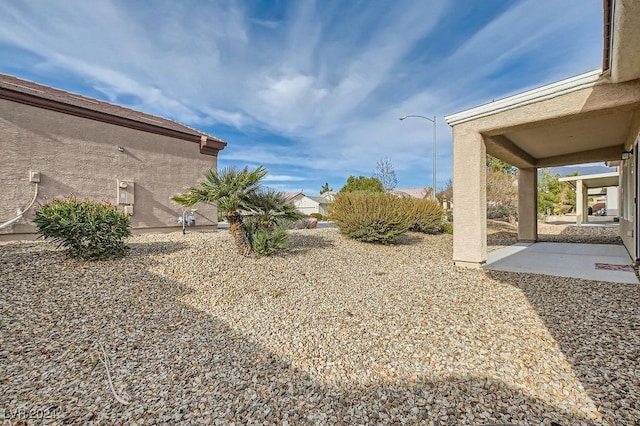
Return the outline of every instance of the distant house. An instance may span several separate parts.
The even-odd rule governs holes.
[[[174,230],[183,209],[172,202],[170,198],[196,183],[208,169],[217,169],[217,153],[227,145],[224,141],[174,121],[0,73],[0,144],[3,157],[0,167],[0,180],[5,185],[0,197],[0,240],[34,238],[36,229],[32,222],[34,208],[54,198],[72,195],[82,198],[110,202],[131,216],[131,224],[134,231]],[[215,206],[198,204],[195,216],[197,226],[212,227],[217,226],[217,212]]]
[[[339,193],[336,191],[326,191],[328,192],[321,193],[320,196],[325,198],[331,202],[333,202],[335,198],[335,196]]]
[[[432,193],[432,189],[428,187],[426,188],[413,188],[395,189],[388,191],[388,192],[401,198],[430,198]]]
[[[295,193],[285,193],[285,198],[296,206],[297,210],[307,215],[314,213],[318,213],[324,216],[329,214],[328,208],[331,202],[327,197],[321,196],[308,196],[301,192]]]

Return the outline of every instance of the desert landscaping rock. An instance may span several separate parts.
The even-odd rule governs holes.
[[[445,425],[512,424],[633,425],[640,419],[640,295],[638,286],[543,276],[453,268],[451,260],[452,236],[410,234],[391,246],[367,245],[343,238],[336,229],[294,230],[290,249],[276,257],[249,259],[237,255],[228,231],[137,236],[130,239],[131,252],[125,259],[87,263],[71,260],[47,242],[0,244],[0,332],[0,415],[9,420],[18,420],[16,413],[34,413],[19,421],[34,424],[369,424],[376,423]],[[106,349],[114,390],[128,405],[118,402],[109,386],[106,369],[100,358],[100,343]],[[48,418],[36,418],[37,410],[50,410]]]

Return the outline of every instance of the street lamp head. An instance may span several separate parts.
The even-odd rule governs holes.
[[[403,120],[407,118],[407,116],[403,116],[399,118],[399,120]]]

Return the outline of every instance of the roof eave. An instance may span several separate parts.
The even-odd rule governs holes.
[[[209,135],[198,133],[188,133],[131,119],[62,102],[12,90],[4,87],[0,87],[0,99],[3,99],[45,109],[93,120],[146,132],[170,137],[200,144],[200,152],[203,154],[217,156],[218,152],[226,147],[226,142]]]
[[[538,102],[594,86],[599,82],[602,73],[601,69],[597,69],[566,79],[562,80],[524,92],[488,103],[446,116],[445,119],[450,126],[454,126],[466,122]]]

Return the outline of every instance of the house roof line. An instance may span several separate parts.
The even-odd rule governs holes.
[[[327,198],[320,196],[308,196],[304,195],[308,198],[320,204],[330,204],[330,200],[327,199]]]
[[[595,86],[599,82],[602,75],[602,69],[597,69],[565,79],[500,99],[446,116],[445,119],[450,126],[454,126],[469,121],[545,100],[583,89]]]
[[[156,134],[162,135],[200,144],[200,153],[217,156],[218,151],[223,150],[227,143],[221,139],[205,133],[173,120],[92,98],[0,73],[0,98],[15,102],[85,118]]]

